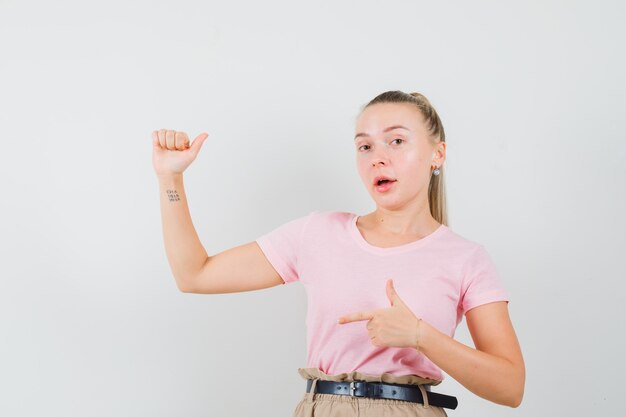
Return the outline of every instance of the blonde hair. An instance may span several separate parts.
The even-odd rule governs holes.
[[[381,93],[361,108],[361,112],[371,105],[379,103],[409,103],[415,105],[423,116],[430,139],[433,145],[440,142],[445,142],[445,133],[443,125],[435,109],[427,98],[422,94],[417,92],[407,93],[397,90]],[[431,215],[440,223],[448,226],[448,221],[446,197],[444,176],[445,170],[443,164],[439,168],[440,172],[439,175],[433,175],[431,170],[430,180],[428,190],[428,198]]]

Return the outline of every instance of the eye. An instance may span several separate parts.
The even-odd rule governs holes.
[[[365,146],[370,146],[368,145],[363,145],[359,147],[358,150],[362,150],[360,149],[363,148]]]
[[[404,141],[404,139],[399,138],[395,138],[397,139],[392,140],[392,142],[398,140],[405,142]]]

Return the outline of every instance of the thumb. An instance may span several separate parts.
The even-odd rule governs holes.
[[[388,279],[387,282],[386,290],[388,298],[390,301],[391,306],[393,306],[397,304],[402,304],[402,301],[399,296],[395,290],[392,279]]]
[[[196,155],[199,151],[202,145],[207,138],[208,137],[208,133],[202,133],[196,137],[190,147],[193,154]]]

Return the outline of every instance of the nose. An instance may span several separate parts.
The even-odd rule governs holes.
[[[385,152],[381,150],[377,150],[372,157],[372,166],[375,167],[379,164],[383,166],[388,164],[388,158],[386,152]]]

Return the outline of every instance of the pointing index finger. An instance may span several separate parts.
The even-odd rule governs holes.
[[[341,324],[352,322],[356,321],[369,320],[373,318],[373,312],[369,311],[361,311],[363,312],[358,312],[349,314],[343,316],[338,319],[338,323]]]

